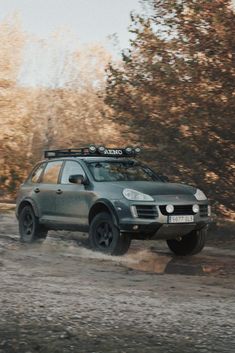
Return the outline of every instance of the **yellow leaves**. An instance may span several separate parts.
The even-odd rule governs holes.
[[[192,136],[192,132],[190,130],[190,126],[182,124],[183,125],[180,125],[179,129],[180,133],[185,137],[189,137]]]
[[[223,215],[226,219],[227,218],[232,221],[235,221],[235,212],[231,209],[227,208],[225,205],[221,204],[219,205],[218,206],[218,210],[222,216]]]
[[[170,112],[173,113],[181,112],[182,111],[182,107],[178,106],[171,106],[170,108]]]
[[[5,81],[6,85],[9,82],[16,82],[18,74],[21,61],[22,50],[25,42],[25,35],[21,28],[19,18],[17,14],[8,17],[0,23],[0,49],[1,47],[0,54],[0,82]]]
[[[228,98],[223,94],[222,93],[219,97],[222,102],[226,103],[228,100]]]
[[[192,18],[195,14],[195,12],[192,7],[191,9],[189,6],[185,5],[183,11],[182,10],[182,14],[184,17],[185,21],[192,19]]]
[[[215,172],[211,171],[207,171],[205,175],[205,180],[209,183],[214,183],[219,180],[219,174],[218,176]]]
[[[194,54],[194,58],[196,58],[200,64],[204,63],[209,62],[209,61],[205,53],[203,52],[198,52]]]
[[[217,34],[220,38],[222,41],[225,36],[226,38],[226,29],[221,23],[217,22],[215,25],[215,30]]]

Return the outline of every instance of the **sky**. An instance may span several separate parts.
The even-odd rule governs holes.
[[[130,12],[133,10],[140,10],[139,0],[0,0],[0,21],[9,14],[18,11],[21,18],[23,27],[28,33],[44,38],[54,31],[59,28],[68,28],[77,35],[81,43],[96,42],[107,43],[107,36],[117,33],[119,39],[120,47],[124,48],[128,46],[129,33],[127,29],[130,23]]]
[[[30,42],[25,48],[23,60],[19,74],[19,82],[25,86],[51,86],[53,82],[62,87],[66,78],[60,72],[68,50],[76,50],[78,46],[95,43],[99,43],[103,46],[112,54],[114,58],[120,58],[121,49],[128,47],[129,38],[128,27],[130,24],[130,15],[131,11],[140,12],[141,6],[138,0],[0,0],[0,21],[9,15],[17,13],[22,25],[22,29],[34,37],[47,40],[47,50],[35,40]],[[57,31],[66,35],[55,42],[51,35]],[[114,34],[116,39],[112,39]]]
[[[63,61],[68,50],[73,50],[77,48],[77,44],[85,44],[98,42],[111,52],[115,58],[120,58],[121,50],[129,46],[128,45],[130,34],[127,29],[130,24],[130,11],[142,12],[141,4],[139,0],[0,0],[0,21],[4,19],[8,14],[18,13],[22,23],[23,30],[32,35],[42,39],[46,39],[49,44],[47,52],[42,45],[36,43],[26,46],[23,63],[19,75],[19,80],[23,85],[30,86],[50,86],[52,82],[59,81],[56,85],[63,86],[65,78],[59,73],[63,67]],[[63,30],[69,30],[71,34],[66,34],[65,41],[60,40],[55,44],[53,39],[50,35],[54,32],[62,29],[62,33],[69,33]],[[115,47],[108,38],[114,34],[117,34],[118,42]],[[235,0],[232,1],[235,8]],[[57,64],[53,65],[56,59]]]

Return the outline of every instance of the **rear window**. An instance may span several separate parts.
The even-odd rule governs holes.
[[[63,161],[55,161],[53,162],[49,162],[46,167],[42,177],[42,183],[51,184],[57,184],[60,171]]]
[[[42,173],[45,167],[46,163],[41,163],[43,164],[39,164],[34,170],[31,177],[31,182],[36,183],[38,183],[40,179]]]

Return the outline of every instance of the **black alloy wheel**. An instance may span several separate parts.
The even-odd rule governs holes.
[[[34,232],[35,224],[34,216],[33,216],[32,212],[29,211],[31,210],[27,210],[27,212],[25,212],[25,216],[24,216],[22,228],[24,237],[30,239],[32,236]]]
[[[19,218],[19,226],[20,240],[25,243],[30,243],[38,241],[41,241],[46,238],[48,230],[43,226],[39,224],[39,220],[38,219],[35,215],[33,210],[31,206],[25,206],[20,213]]]
[[[95,230],[94,238],[95,238],[97,246],[105,249],[109,248],[113,240],[113,231],[111,226],[109,222],[105,221],[104,221],[100,223]]]
[[[91,222],[89,232],[89,241],[92,249],[98,251],[102,252],[106,254],[115,255],[121,255],[125,254],[128,250],[131,243],[131,237],[127,234],[121,234],[119,230],[114,223],[112,217],[109,213],[105,212],[101,212],[96,215]]]

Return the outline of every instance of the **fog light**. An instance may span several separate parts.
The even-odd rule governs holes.
[[[166,211],[169,213],[173,213],[174,211],[174,206],[170,204],[166,206]]]
[[[135,153],[138,154],[142,151],[141,150],[139,147],[135,147]]]
[[[136,230],[140,227],[138,225],[134,225],[133,228],[133,230]]]
[[[199,211],[199,206],[200,205],[197,204],[193,205],[192,209],[194,213],[198,213]]]

